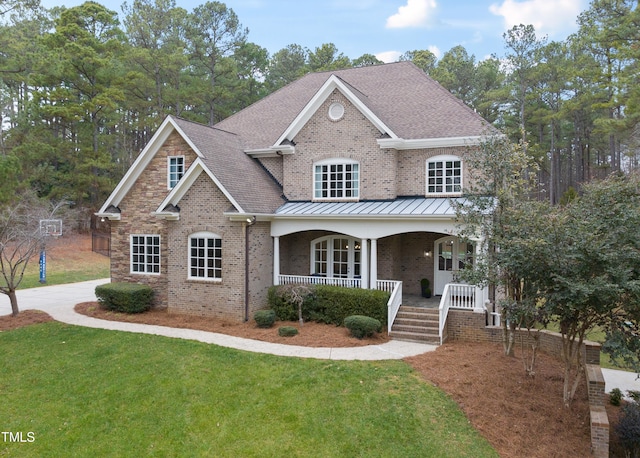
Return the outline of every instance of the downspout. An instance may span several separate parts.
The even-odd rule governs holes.
[[[245,305],[244,320],[245,322],[249,321],[249,257],[249,227],[253,225],[256,221],[256,217],[255,216],[247,218],[245,225],[245,278]]]

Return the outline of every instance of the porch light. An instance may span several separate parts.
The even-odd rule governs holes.
[[[432,256],[432,252],[429,250],[424,250],[424,257],[426,258],[430,258]]]

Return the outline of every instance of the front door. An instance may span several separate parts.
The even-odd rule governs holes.
[[[360,278],[361,272],[361,245],[358,239],[330,236],[314,240],[311,244],[311,274],[339,278]]]
[[[442,295],[446,284],[457,282],[456,273],[465,266],[465,263],[473,263],[474,254],[475,248],[473,244],[460,241],[457,237],[446,237],[436,241],[434,249],[434,259],[435,263],[434,270],[434,295]]]

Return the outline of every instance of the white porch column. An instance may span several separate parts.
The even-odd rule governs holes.
[[[361,278],[361,288],[365,289],[369,289],[369,280],[368,243],[367,239],[361,239],[361,258],[360,262]]]
[[[273,285],[279,285],[280,265],[280,256],[279,237],[274,235],[273,242]]]
[[[371,287],[375,289],[377,286],[377,239],[371,239],[371,253],[370,266],[370,270],[369,274]]]

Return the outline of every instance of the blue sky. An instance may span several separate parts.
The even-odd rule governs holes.
[[[235,11],[244,27],[249,28],[249,40],[265,48],[272,54],[292,43],[312,50],[324,43],[334,43],[340,52],[353,59],[366,53],[373,54],[385,62],[395,61],[400,54],[410,50],[429,49],[438,57],[456,45],[462,45],[479,61],[492,54],[502,57],[505,53],[503,33],[516,24],[533,24],[539,37],[545,35],[551,40],[563,40],[577,29],[576,21],[578,14],[588,8],[589,0],[229,0],[224,3]],[[83,0],[42,0],[44,6],[62,5],[70,7],[82,4]],[[191,11],[205,0],[176,0],[177,5]],[[122,1],[96,0],[105,6],[120,13]]]

